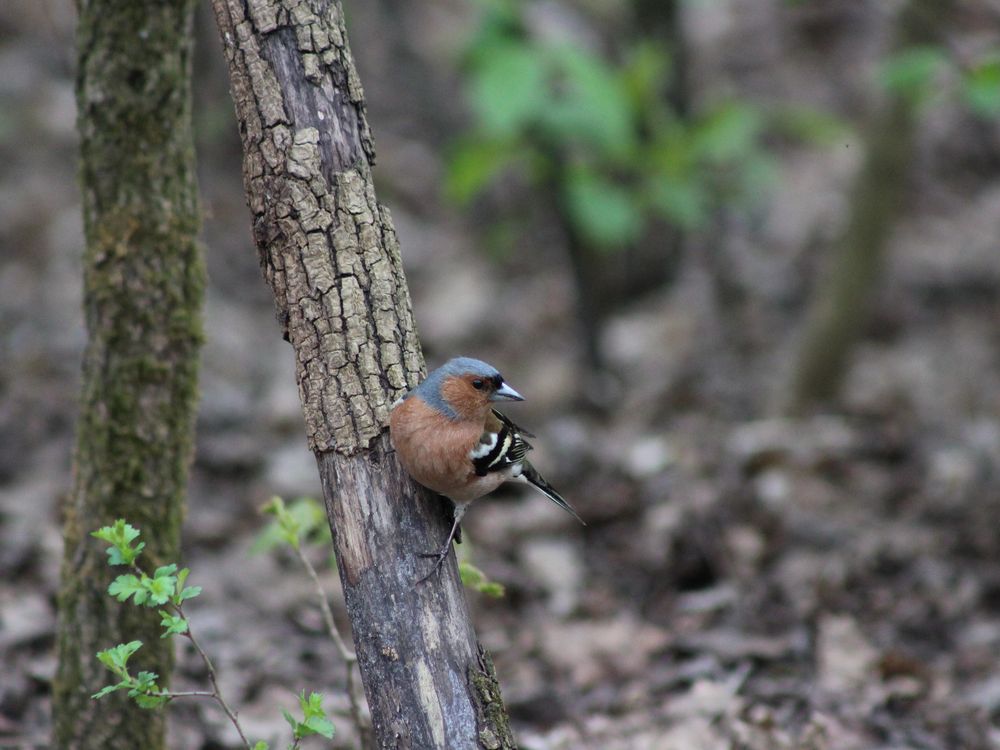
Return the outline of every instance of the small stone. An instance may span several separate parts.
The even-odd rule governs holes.
[[[666,438],[659,436],[645,436],[636,441],[627,452],[625,459],[626,468],[631,475],[638,479],[645,479],[656,475],[662,472],[676,461],[674,452]]]
[[[826,615],[819,621],[817,637],[818,680],[821,687],[833,693],[853,691],[864,686],[866,682],[870,681],[878,660],[878,652],[865,637],[857,622],[849,616],[833,615]]]

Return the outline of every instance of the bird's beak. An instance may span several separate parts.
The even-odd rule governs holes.
[[[490,398],[491,401],[521,401],[526,400],[518,392],[505,383],[504,383],[495,391]]]

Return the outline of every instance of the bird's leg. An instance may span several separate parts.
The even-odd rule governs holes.
[[[418,581],[418,584],[426,580],[439,570],[451,549],[453,540],[455,538],[460,522],[466,511],[466,504],[459,504],[455,503],[454,520],[450,531],[446,541],[442,548],[437,552],[425,553],[419,555],[423,558],[436,558],[436,563],[429,573]]]

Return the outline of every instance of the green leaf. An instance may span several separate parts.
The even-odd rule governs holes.
[[[169,564],[171,565],[162,566],[156,569],[154,573],[154,579],[158,579],[170,577],[175,583],[178,578],[174,575],[177,571],[177,564]]]
[[[708,197],[702,184],[692,179],[681,180],[665,175],[651,178],[647,185],[647,194],[653,209],[666,220],[682,228],[693,229],[700,227],[707,218],[708,208]]]
[[[621,186],[613,183],[604,177],[589,171],[579,170],[571,174],[564,188],[567,209],[574,226],[593,245],[602,249],[620,248],[637,238],[643,228],[643,217],[632,192]]]
[[[459,565],[459,569],[460,575],[463,585],[476,591],[492,598],[499,598],[503,597],[505,593],[505,589],[503,585],[497,582],[490,581],[482,570],[465,560],[460,560]]]
[[[144,575],[141,580],[143,587],[148,596],[147,606],[157,606],[165,604],[170,600],[174,593],[176,581],[176,577],[168,573],[160,574],[165,568],[161,568],[156,571],[156,575],[151,579]],[[137,594],[133,599],[138,603],[144,603],[139,601]],[[175,568],[177,566],[166,566]]]
[[[513,142],[502,140],[491,140],[467,139],[453,148],[448,159],[445,189],[449,198],[459,204],[465,204],[477,195],[505,169],[518,161],[518,151]]]
[[[135,700],[136,704],[145,709],[153,709],[161,707],[169,701],[171,697],[164,695],[149,695],[137,692],[134,695],[132,691],[128,694]]]
[[[294,738],[297,741],[307,736],[318,734],[330,739],[334,736],[335,727],[329,720],[322,706],[322,694],[313,692],[307,697],[304,689],[298,696],[300,707],[303,712],[303,720],[299,721],[288,710],[282,709],[282,714],[292,729]]]
[[[757,148],[757,142],[762,129],[762,117],[756,109],[745,105],[730,103],[718,107],[696,123],[691,134],[691,146],[698,157],[710,162],[719,163],[741,159]]]
[[[136,604],[141,604],[140,598],[145,599],[145,592],[139,578],[133,574],[124,574],[119,576],[108,586],[108,594],[116,598],[121,602],[127,601],[132,596],[136,596]]]
[[[111,526],[106,526],[90,534],[97,538],[113,544],[122,544],[127,545],[137,538],[140,534],[139,530],[126,523],[124,519],[119,519]]]
[[[879,76],[883,86],[891,92],[915,100],[923,100],[930,92],[930,85],[947,63],[947,56],[941,48],[936,46],[914,46],[896,53],[888,58],[882,65]]]
[[[202,591],[202,587],[198,586],[185,587],[184,585],[190,573],[190,568],[184,568],[177,572],[176,582],[172,599],[175,606],[180,606],[183,601],[200,595]]]
[[[165,604],[170,600],[174,593],[177,578],[173,574],[176,569],[176,565],[168,565],[157,569],[152,579],[143,573],[139,578],[133,574],[124,574],[119,576],[109,585],[108,593],[123,603],[132,597],[134,604],[153,607]]]
[[[304,541],[328,541],[330,537],[328,521],[324,508],[317,500],[308,497],[298,498],[287,506],[281,497],[275,496],[262,508],[262,512],[275,516],[275,521],[268,525],[255,541],[250,550],[255,553],[266,551],[285,544],[296,547]]]
[[[118,644],[111,648],[100,651],[96,655],[98,659],[106,668],[115,673],[123,676],[127,675],[127,664],[129,659],[142,645],[142,641],[135,640],[128,643]]]
[[[269,750],[269,744],[264,741],[257,741],[253,746],[252,750]]]
[[[987,57],[965,74],[962,84],[962,94],[969,107],[976,113],[985,117],[995,117],[1000,114],[1000,53]]]
[[[477,55],[477,64],[472,76],[469,91],[472,105],[485,132],[503,138],[513,135],[521,128],[541,115],[549,104],[546,88],[546,66],[542,55],[536,50],[515,39],[494,43]]]
[[[150,671],[140,671],[135,676],[134,681],[136,690],[144,692],[153,691],[158,691],[155,680],[158,678],[158,674]]]
[[[547,51],[552,64],[554,83],[550,90],[544,109],[539,114],[539,120],[552,139],[558,142],[576,140],[597,150],[597,155],[607,159],[623,161],[632,153],[635,143],[634,115],[625,84],[615,71],[600,58],[577,47],[561,46]]]
[[[805,106],[791,105],[772,109],[768,114],[768,131],[808,144],[829,145],[839,142],[851,136],[851,129],[848,123],[831,113]]]
[[[663,96],[667,81],[671,73],[671,60],[660,44],[644,42],[635,45],[630,51],[628,60],[620,75],[625,92],[631,100],[633,108],[638,112],[648,112],[662,106]]]
[[[159,637],[166,638],[172,635],[179,635],[188,632],[189,625],[186,619],[182,616],[173,614],[166,610],[160,610],[161,618],[161,626],[164,627],[164,633]]]
[[[91,699],[99,699],[109,694],[128,687],[132,684],[131,680],[127,679],[115,684],[106,686],[96,693],[91,696]]]
[[[132,687],[127,694],[134,699],[137,705],[145,709],[159,708],[170,700],[170,695],[154,695],[161,692],[159,686],[155,683],[158,676],[155,672],[141,671],[134,678]]]
[[[324,717],[318,717],[314,716],[307,719],[303,724],[311,733],[320,735],[328,739],[332,739],[335,732],[335,728],[332,722],[328,719]]]
[[[299,725],[306,728],[308,734],[319,734],[331,740],[334,733],[334,725],[328,719],[326,713],[322,707],[322,693],[311,692],[307,699],[304,689],[299,696],[300,707],[304,715],[304,721]]]
[[[505,594],[505,587],[498,582],[491,581],[480,584],[477,589],[481,593],[491,598],[502,598]]]
[[[141,535],[139,530],[128,524],[123,519],[119,519],[111,526],[105,526],[90,535],[114,545],[107,550],[110,565],[131,565],[145,547],[145,542],[140,542],[134,548],[130,544]]]

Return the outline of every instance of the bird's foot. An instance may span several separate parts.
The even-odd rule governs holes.
[[[425,559],[432,558],[436,558],[436,562],[428,574],[418,580],[417,583],[422,583],[430,578],[439,571],[451,548],[451,540],[442,550],[437,552],[425,553],[419,553],[418,556]]]

